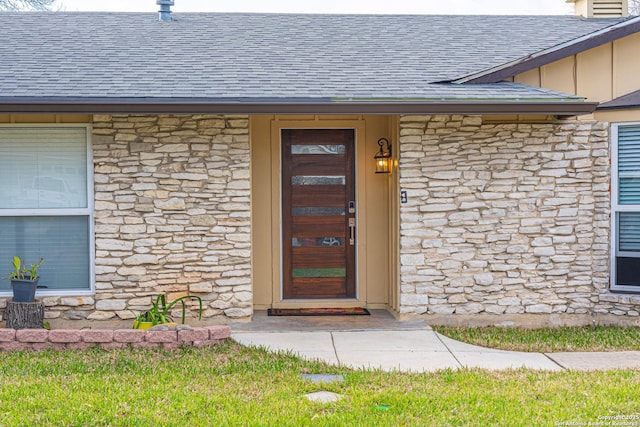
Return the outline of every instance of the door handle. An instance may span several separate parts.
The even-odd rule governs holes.
[[[351,246],[355,245],[355,226],[356,228],[355,222],[355,218],[350,218],[348,219],[349,229],[349,243]]]

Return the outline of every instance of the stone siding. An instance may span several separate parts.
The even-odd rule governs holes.
[[[637,308],[640,298],[609,294],[610,179],[608,125],[604,123],[580,122],[491,124],[476,116],[406,116],[401,118],[399,171],[401,189],[407,191],[409,203],[401,204],[401,291],[400,312],[408,314],[471,315],[483,313],[497,315],[540,314],[622,314],[638,316]]]
[[[250,231],[250,166],[249,121],[247,116],[196,115],[94,115],[92,136],[95,186],[95,200],[96,294],[91,297],[59,297],[45,298],[46,318],[101,320],[130,319],[137,313],[150,307],[152,297],[160,293],[167,293],[170,299],[186,294],[199,295],[204,301],[203,319],[224,316],[235,318],[250,316],[252,312]],[[189,303],[193,314],[198,305]]]

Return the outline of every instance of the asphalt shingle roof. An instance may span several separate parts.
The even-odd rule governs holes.
[[[632,107],[636,108],[640,107],[640,90],[633,92],[617,98],[605,103],[600,104],[597,108],[602,110],[609,109],[622,109]]]
[[[614,24],[620,20],[583,19],[571,16],[465,16],[238,14],[174,14],[174,22],[159,22],[155,13],[98,13],[58,12],[54,13],[0,13],[0,98],[44,97],[61,98],[124,98],[277,98],[377,99],[564,98],[563,94],[516,84],[482,85],[433,84],[497,66]]]

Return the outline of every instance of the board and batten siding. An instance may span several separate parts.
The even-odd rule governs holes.
[[[640,80],[638,76],[640,68],[640,57],[637,53],[640,49],[640,34],[634,34],[602,45],[552,63],[539,67],[513,77],[513,81],[529,85],[558,91],[574,95],[585,97],[587,101],[606,102],[635,91],[640,90]]]

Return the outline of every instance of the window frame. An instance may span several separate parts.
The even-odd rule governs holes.
[[[92,142],[92,125],[84,123],[44,123],[40,124],[24,123],[12,123],[10,124],[0,124],[0,130],[6,128],[39,128],[43,129],[50,128],[81,128],[86,130],[87,178],[87,206],[83,208],[14,208],[0,209],[0,217],[36,217],[40,216],[55,217],[82,216],[86,217],[88,222],[89,262],[89,278],[88,289],[56,289],[52,290],[42,289],[37,289],[37,297],[68,296],[82,296],[95,295],[95,247],[94,214],[94,172]],[[12,297],[12,291],[0,291],[0,298]],[[0,274],[4,275],[0,269]]]
[[[610,239],[610,290],[632,293],[640,293],[640,286],[622,285],[617,285],[617,260],[618,256],[636,258],[640,258],[640,252],[621,252],[618,250],[619,242],[619,227],[618,214],[622,212],[636,212],[640,213],[640,204],[633,205],[627,204],[623,205],[619,204],[619,161],[618,156],[619,134],[619,129],[629,126],[640,126],[640,122],[627,122],[623,123],[611,123],[611,138],[610,142],[611,156],[611,190],[610,194],[611,198]]]

